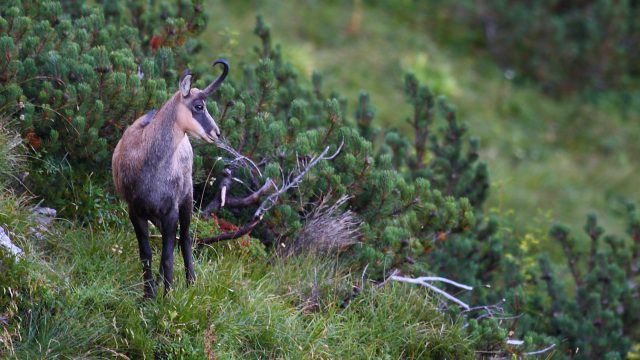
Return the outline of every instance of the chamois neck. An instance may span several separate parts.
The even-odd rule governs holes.
[[[144,139],[150,146],[149,160],[160,160],[172,156],[183,139],[186,133],[178,128],[177,121],[179,100],[178,98],[179,94],[176,93],[158,110],[153,119],[144,129]]]

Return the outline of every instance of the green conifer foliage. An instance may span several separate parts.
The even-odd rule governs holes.
[[[604,229],[598,225],[596,215],[589,215],[584,229],[589,241],[588,251],[581,250],[578,241],[565,226],[557,225],[550,230],[550,236],[560,244],[566,259],[566,267],[561,270],[570,274],[570,281],[566,283],[560,273],[550,262],[547,255],[539,258],[540,273],[540,290],[533,295],[530,302],[531,312],[536,314],[537,321],[531,324],[533,329],[556,337],[563,340],[562,345],[563,353],[575,358],[624,358],[631,345],[631,339],[638,339],[637,325],[640,318],[638,299],[640,295],[637,284],[640,279],[638,275],[640,232],[638,211],[631,204],[628,209],[629,239],[604,233]]]
[[[279,204],[268,213],[263,224],[253,234],[265,241],[288,245],[304,224],[305,217],[321,199],[351,196],[347,205],[362,220],[361,233],[354,255],[364,263],[369,263],[371,271],[380,276],[385,269],[400,268],[407,272],[427,269],[425,259],[436,243],[449,234],[466,232],[476,226],[473,204],[455,193],[446,193],[446,189],[434,189],[428,178],[413,175],[404,163],[405,156],[414,153],[411,144],[397,132],[385,133],[385,145],[377,152],[372,143],[379,131],[371,125],[375,112],[366,94],[362,93],[353,118],[349,119],[343,98],[335,93],[326,98],[320,74],[314,73],[310,88],[305,87],[291,65],[283,61],[279,47],[272,45],[269,27],[258,17],[255,33],[261,38],[261,45],[256,48],[257,64],[244,66],[242,73],[236,71],[218,93],[220,108],[214,109],[223,134],[231,146],[258,164],[262,174],[261,179],[256,171],[245,168],[236,169],[236,175],[255,190],[269,177],[281,186],[288,173],[312,156],[318,154],[328,145],[333,152],[343,142],[341,154],[333,160],[321,162],[307,174],[300,186],[281,197]],[[214,174],[224,165],[216,159],[229,156],[214,147],[200,147],[198,151],[198,182],[202,183],[209,173]],[[229,210],[227,217],[237,223],[246,220],[255,209]],[[245,196],[252,190],[235,185],[230,196]],[[204,189],[205,197],[211,197],[213,192]]]
[[[110,159],[115,143],[126,126],[143,113],[162,104],[168,96],[167,89],[173,89],[176,78],[176,67],[186,64],[189,53],[195,50],[195,43],[185,41],[203,29],[205,20],[200,3],[181,2],[179,6],[151,5],[141,1],[127,2],[121,1],[105,2],[106,16],[101,7],[84,4],[64,4],[75,11],[72,15],[64,11],[61,2],[48,0],[6,1],[0,10],[0,50],[4,60],[0,66],[0,110],[14,119],[18,130],[40,160],[32,163],[31,175],[28,179],[35,193],[43,195],[50,204],[60,209],[72,208],[80,213],[90,210],[91,194],[84,194],[83,184],[91,180],[101,185],[108,179]]]

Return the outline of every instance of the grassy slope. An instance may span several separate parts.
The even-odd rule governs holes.
[[[377,124],[384,127],[399,127],[408,130],[403,120],[411,113],[402,94],[404,72],[411,71],[436,92],[447,96],[458,107],[461,118],[469,122],[471,134],[480,138],[483,157],[489,164],[493,187],[489,207],[503,214],[512,214],[515,226],[526,231],[531,227],[546,226],[553,219],[575,226],[581,226],[587,213],[598,210],[604,228],[624,231],[612,213],[617,199],[624,196],[639,200],[632,175],[640,169],[632,154],[640,154],[640,121],[637,114],[625,114],[607,103],[597,106],[582,103],[577,99],[556,100],[542,95],[534,88],[524,85],[515,85],[504,77],[501,71],[481,54],[462,54],[458,49],[433,42],[426,15],[405,10],[402,15],[411,19],[411,24],[376,8],[363,7],[359,32],[347,32],[352,14],[352,2],[281,1],[239,2],[210,0],[208,7],[211,11],[209,26],[203,37],[208,45],[205,53],[208,61],[222,52],[233,61],[249,55],[257,39],[252,33],[256,13],[262,14],[271,27],[274,41],[282,44],[285,55],[307,78],[315,70],[324,73],[324,89],[337,91],[348,98],[352,111],[360,89],[368,90],[377,109]]]
[[[23,203],[4,191],[0,195],[0,224],[10,231],[18,245],[28,250],[26,260],[14,265],[0,254],[1,286],[4,295],[0,295],[0,315],[8,316],[8,332],[0,332],[0,358],[97,358],[126,356],[130,358],[206,358],[304,358],[346,359],[351,358],[465,358],[472,356],[471,343],[459,326],[450,324],[436,310],[424,289],[394,283],[378,290],[370,287],[344,310],[340,305],[360,276],[337,272],[332,259],[305,258],[271,264],[258,246],[221,245],[198,252],[195,261],[197,284],[186,289],[180,257],[176,252],[175,291],[167,298],[159,297],[153,302],[141,302],[141,272],[134,235],[127,223],[113,230],[83,228],[61,222],[44,240],[38,241],[27,235],[29,225]],[[153,240],[155,268],[158,262],[160,242],[157,237]]]

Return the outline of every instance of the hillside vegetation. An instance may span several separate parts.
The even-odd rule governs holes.
[[[473,354],[469,337],[462,331],[459,324],[451,324],[437,310],[425,290],[401,284],[390,284],[381,289],[367,285],[362,294],[346,307],[341,306],[351,293],[351,287],[359,282],[359,274],[342,273],[331,258],[302,258],[284,262],[276,260],[271,263],[258,243],[247,246],[222,245],[204,249],[195,255],[197,279],[195,286],[186,288],[183,276],[176,276],[175,291],[167,298],[159,297],[154,301],[142,303],[140,270],[134,233],[124,226],[120,229],[79,228],[69,223],[60,223],[38,242],[28,235],[27,212],[18,198],[3,192],[0,198],[0,222],[9,228],[17,244],[25,247],[29,255],[17,264],[7,257],[2,257],[0,285],[4,292],[0,302],[4,322],[13,325],[0,335],[0,352],[3,358],[29,359],[36,358],[170,358],[174,359],[319,358],[376,358],[385,356],[419,358],[470,358]],[[159,258],[160,240],[154,239],[154,258]]]
[[[600,8],[631,25],[607,26],[609,19],[592,15],[592,5],[535,6],[535,19],[553,16],[551,24],[526,22],[519,4],[501,7],[501,0],[470,2],[294,1],[239,2],[214,0],[130,1],[78,4],[55,0],[9,0],[0,12],[0,114],[0,227],[24,253],[16,257],[0,247],[0,358],[193,358],[452,359],[475,358],[632,358],[640,353],[640,211],[634,183],[640,149],[640,106],[634,98],[637,66],[625,57],[640,38],[630,19],[637,10],[628,4],[599,3]],[[194,141],[194,191],[195,286],[186,286],[181,261],[176,260],[174,289],[166,296],[143,301],[138,248],[125,204],[115,196],[110,171],[111,154],[123,131],[134,119],[160,107],[177,89],[179,73],[190,68],[197,88],[209,83],[218,73],[210,62],[225,56],[231,65],[230,75],[206,103],[222,132],[216,146]],[[158,265],[163,241],[155,228],[151,235],[154,270]],[[539,44],[529,42],[542,30],[558,36]],[[256,198],[258,202],[222,206],[223,199]],[[478,20],[484,27],[497,23],[498,38],[478,28]],[[585,33],[563,32],[577,23]],[[574,73],[587,75],[593,70],[594,79],[575,79]],[[544,60],[544,53],[556,50],[559,58]],[[575,69],[566,73],[565,61],[575,61]],[[596,49],[618,50],[610,56]],[[238,239],[215,243],[217,237]]]
[[[275,42],[283,44],[283,51],[287,59],[309,79],[314,71],[323,72],[323,87],[337,91],[349,99],[349,112],[355,111],[359,92],[366,89],[377,112],[373,123],[386,128],[399,128],[406,132],[411,131],[405,120],[410,107],[403,98],[403,73],[412,72],[436,93],[446,95],[469,125],[471,134],[480,138],[482,158],[489,164],[493,190],[488,202],[490,209],[511,216],[519,229],[546,227],[555,219],[579,227],[588,213],[597,211],[601,221],[607,228],[624,231],[618,220],[619,200],[628,197],[639,200],[633,175],[639,170],[633,154],[640,154],[640,119],[637,105],[625,104],[623,95],[609,92],[591,101],[579,95],[545,95],[536,84],[510,79],[513,75],[500,69],[484,51],[468,47],[463,41],[477,30],[454,24],[444,6],[434,5],[430,12],[422,12],[409,1],[399,1],[395,6],[365,2],[356,10],[350,2],[295,2],[265,1],[248,4],[239,2],[209,1],[208,6],[217,10],[211,16],[208,31],[201,36],[207,49],[202,54],[224,54],[240,61],[252,52],[251,45],[256,43],[252,32],[257,12],[270,23]],[[200,55],[201,61],[210,61],[209,57]],[[354,15],[359,26],[353,29]]]

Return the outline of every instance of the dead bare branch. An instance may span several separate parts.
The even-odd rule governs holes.
[[[369,263],[367,263],[363,270],[361,277],[360,287],[362,291],[363,289],[364,291],[365,283],[365,278],[366,272],[369,266]]]
[[[391,279],[394,276],[398,275],[401,272],[397,269],[393,269],[389,275],[382,281],[380,283],[376,284],[375,288],[381,288],[385,286]]]
[[[424,286],[443,296],[447,299],[457,304],[464,309],[461,313],[461,315],[477,311],[485,311],[475,319],[488,318],[488,317],[500,320],[512,320],[521,317],[522,315],[509,316],[505,314],[502,305],[506,303],[506,299],[501,299],[497,304],[471,307],[463,301],[439,288],[433,285],[432,282],[441,282],[466,290],[472,290],[472,287],[443,277],[435,276],[426,276],[414,278],[399,276],[399,271],[395,268],[387,278],[383,281],[376,285],[376,289],[382,287],[389,281],[395,281],[420,285]],[[368,266],[363,270],[360,288],[354,285],[354,292],[348,299],[343,300],[343,307],[348,306],[349,302],[361,292],[364,285],[364,275]],[[556,344],[552,344],[542,349],[535,351],[521,353],[522,356],[528,356],[539,355],[550,351],[555,348]],[[524,340],[514,339],[505,339],[506,345],[515,346],[520,346],[524,344]],[[505,353],[503,349],[498,351],[478,351],[476,353],[501,355]],[[503,359],[509,359],[512,357],[508,356]],[[491,357],[497,359],[502,357]]]
[[[415,278],[406,278],[398,276],[394,276],[396,277],[391,279],[393,280],[405,282],[417,284],[421,284],[424,282],[442,282],[447,283],[465,290],[473,290],[473,287],[459,283],[449,279],[442,277],[431,277],[427,276]]]
[[[275,183],[271,179],[267,179],[264,185],[259,189],[253,193],[243,198],[234,197],[230,197],[226,199],[226,206],[233,208],[244,207],[257,203],[262,195],[267,191],[273,187],[275,188]],[[225,206],[223,204],[221,207]]]
[[[498,303],[491,305],[484,305],[472,307],[468,309],[463,311],[463,313],[475,311],[480,310],[485,310],[489,312],[490,312],[494,309],[497,309],[502,310],[502,306],[505,302],[506,304],[506,299],[502,298]]]
[[[364,289],[364,279],[365,273],[369,265],[367,264],[362,274],[360,286],[356,285],[353,286],[352,293],[347,297],[342,300],[341,304],[341,308],[347,308],[352,300],[361,294]],[[393,269],[391,273],[387,276],[386,276],[384,280],[374,286],[377,289],[384,287],[388,282],[391,278],[399,273],[399,269]]]
[[[441,277],[427,277],[411,278],[399,276],[395,276],[390,277],[391,280],[396,281],[408,283],[421,285],[426,287],[450,300],[450,301],[454,302],[462,307],[466,310],[470,309],[470,306],[461,300],[439,288],[431,284],[431,282],[444,282],[466,290],[472,290],[473,288],[467,285],[461,284],[456,282],[452,280]]]
[[[237,163],[241,163],[246,166],[255,169],[257,173],[261,178],[262,174],[258,166],[250,159],[246,157],[238,152],[231,146],[228,143],[225,139],[219,138],[215,143],[219,148],[225,151],[234,156],[234,159],[229,162],[229,166],[233,166]]]
[[[555,348],[556,344],[552,344],[547,347],[540,350],[530,352],[526,352],[521,355],[527,356],[538,355],[548,352]]]
[[[218,242],[228,240],[232,240],[241,237],[250,233],[259,223],[261,219],[254,219],[254,220],[240,228],[234,231],[231,231],[216,235],[212,237],[197,239],[197,245],[209,245]]]
[[[196,242],[200,245],[211,244],[215,242],[234,239],[250,233],[260,222],[263,218],[265,213],[275,206],[280,196],[290,189],[298,186],[302,181],[305,175],[320,161],[334,159],[340,152],[344,144],[343,140],[332,156],[326,156],[330,148],[329,145],[317,156],[310,159],[302,169],[298,169],[297,175],[292,171],[283,182],[282,186],[278,188],[274,181],[269,181],[258,191],[246,198],[248,202],[260,197],[261,193],[265,192],[269,187],[273,186],[276,190],[263,201],[255,212],[251,221],[235,231],[226,232],[212,237],[200,239]],[[221,181],[221,185],[226,187],[231,185],[232,177],[230,168],[225,174],[225,178]],[[226,202],[228,205],[236,200],[222,198],[222,194],[227,192],[221,190],[221,196],[218,200],[221,206]],[[249,160],[253,166],[257,167],[253,162],[239,154],[237,158],[243,158]],[[211,204],[212,208],[211,213],[216,206],[214,202]],[[227,145],[232,153],[237,152]],[[237,200],[239,204],[244,200]],[[259,194],[255,193],[262,192]]]
[[[299,185],[302,181],[305,175],[319,162],[323,160],[330,160],[335,158],[340,152],[344,144],[344,140],[332,156],[327,157],[326,155],[331,147],[327,146],[318,156],[312,158],[303,168],[299,170],[297,175],[293,178],[294,172],[290,173],[287,178],[279,189],[264,200],[254,214],[254,219],[261,219],[267,211],[269,211],[276,204],[279,197],[290,189]]]
[[[227,197],[227,194],[233,183],[236,180],[233,176],[231,168],[225,167],[222,173],[222,178],[219,184],[219,191],[215,198],[208,204],[202,212],[206,217],[217,211],[225,206],[233,208],[244,207],[257,203],[264,194],[273,187],[275,188],[275,183],[270,179],[267,180],[263,186],[246,197]]]

